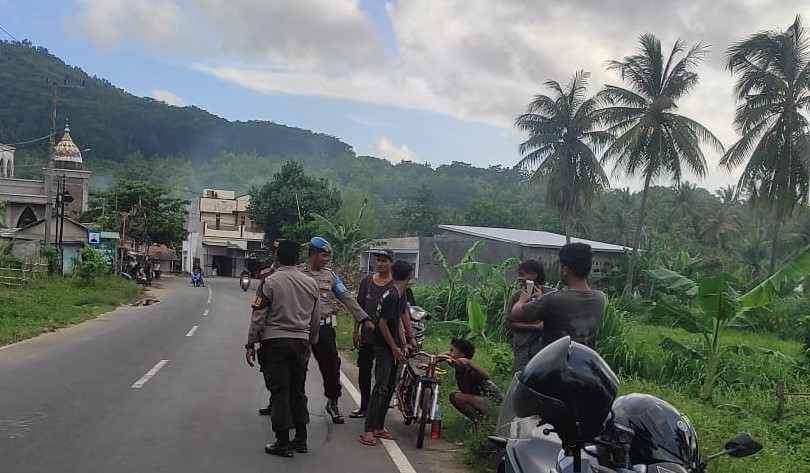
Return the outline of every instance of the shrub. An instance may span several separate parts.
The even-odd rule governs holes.
[[[99,252],[89,246],[85,245],[81,251],[81,259],[73,258],[74,265],[73,272],[74,276],[78,278],[84,283],[94,288],[97,279],[108,276],[108,263]]]
[[[50,275],[54,275],[59,273],[61,266],[61,257],[57,249],[50,246],[40,248],[40,255],[47,259],[48,273]]]

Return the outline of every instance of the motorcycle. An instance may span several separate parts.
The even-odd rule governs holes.
[[[565,338],[551,344],[536,355],[523,372],[515,374],[504,401],[498,420],[498,435],[488,437],[489,441],[505,450],[497,465],[498,473],[579,473],[704,473],[709,462],[724,455],[740,458],[752,455],[763,447],[758,440],[747,433],[741,433],[726,442],[724,450],[700,460],[697,438],[688,418],[667,402],[651,395],[634,393],[615,398],[619,383],[607,364],[592,350]],[[550,379],[555,378],[558,386],[565,385],[574,372],[579,379],[572,379],[569,386],[545,388]],[[586,416],[570,419],[585,412]],[[578,361],[575,352],[583,354]],[[594,404],[605,406],[594,409]]]
[[[202,275],[200,272],[194,272],[192,276],[191,283],[194,287],[198,287],[205,286]]]
[[[240,278],[240,286],[243,291],[247,291],[250,287],[250,277],[246,275],[242,275]]]

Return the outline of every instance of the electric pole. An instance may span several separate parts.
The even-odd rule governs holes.
[[[52,82],[52,99],[51,122],[51,129],[49,145],[49,153],[45,176],[45,192],[46,196],[45,215],[45,234],[44,243],[45,247],[51,246],[51,225],[53,201],[53,183],[54,161],[56,126],[57,111],[56,107],[57,101],[57,86],[56,82]]]

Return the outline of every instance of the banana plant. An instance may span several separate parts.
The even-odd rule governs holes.
[[[734,378],[733,373],[722,371],[721,362],[727,353],[734,351],[746,353],[771,354],[784,357],[781,353],[760,347],[738,346],[722,346],[722,336],[727,327],[753,327],[754,323],[749,313],[751,309],[765,306],[771,303],[785,283],[799,280],[810,272],[810,246],[808,246],[770,277],[743,295],[739,294],[734,287],[740,282],[731,275],[724,273],[704,278],[696,282],[676,272],[662,268],[648,271],[649,275],[667,285],[671,291],[693,300],[687,304],[665,300],[651,303],[650,310],[654,315],[670,317],[677,326],[689,332],[701,335],[703,343],[702,349],[696,350],[668,337],[662,339],[661,344],[664,349],[679,353],[702,362],[704,366],[704,377],[700,392],[701,400],[711,403],[714,390],[721,377]]]
[[[334,223],[322,215],[314,212],[311,215],[319,225],[331,244],[333,249],[333,256],[336,264],[342,268],[347,269],[365,249],[369,247],[371,240],[361,236],[361,231],[360,224],[362,219],[368,202],[365,199],[354,222],[343,224]]]
[[[443,313],[445,320],[451,320],[455,317],[451,310],[452,305],[459,285],[461,286],[466,265],[475,261],[475,255],[478,250],[484,243],[482,240],[477,240],[465,253],[458,264],[452,265],[449,263],[438,245],[434,241],[434,248],[432,254],[433,258],[438,261],[444,272],[444,279],[448,287],[447,298],[444,307],[440,308]]]

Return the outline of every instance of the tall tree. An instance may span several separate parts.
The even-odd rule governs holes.
[[[573,219],[591,206],[609,185],[608,179],[593,149],[600,149],[610,141],[610,134],[597,129],[599,122],[598,102],[593,98],[585,98],[589,74],[578,70],[564,89],[558,81],[548,80],[544,85],[553,91],[553,97],[545,95],[536,95],[524,114],[516,118],[515,125],[518,129],[528,132],[529,138],[518,147],[524,157],[518,162],[517,167],[527,169],[537,166],[529,181],[530,186],[546,185],[546,207],[557,214],[565,228],[566,242],[570,243]]]
[[[741,137],[724,156],[720,163],[731,169],[748,160],[738,184],[739,191],[755,192],[767,198],[775,220],[771,248],[770,273],[776,269],[780,228],[784,220],[790,216],[798,204],[807,204],[810,185],[810,148],[807,137],[810,127],[806,114],[810,105],[810,55],[807,32],[801,25],[801,19],[798,15],[793,24],[784,31],[776,30],[759,32],[732,45],[727,52],[727,68],[738,77],[734,87],[736,100],[743,103],[736,110],[734,123]]]
[[[399,209],[400,225],[401,231],[408,236],[431,236],[436,232],[440,214],[438,203],[432,190],[423,183],[412,195],[408,197],[403,207]]]
[[[150,183],[121,179],[112,190],[90,193],[89,210],[78,217],[80,221],[97,222],[102,228],[119,231],[124,236],[137,238],[148,243],[158,243],[179,249],[186,236],[185,223],[188,201],[184,199],[171,197],[171,191],[163,186]]]
[[[308,241],[317,232],[319,227],[312,214],[316,213],[330,219],[338,210],[341,204],[341,193],[325,179],[308,176],[300,163],[291,160],[283,165],[280,171],[274,175],[273,181],[267,183],[260,189],[253,189],[250,193],[251,199],[248,208],[249,215],[264,229],[266,243],[280,237],[300,242]]]
[[[682,40],[678,38],[667,58],[663,56],[660,40],[650,33],[640,36],[640,48],[637,54],[609,62],[608,69],[616,71],[631,89],[609,85],[598,95],[607,107],[603,110],[605,122],[610,126],[609,131],[619,136],[606,150],[602,159],[604,163],[614,161],[614,174],[641,175],[645,179],[632,253],[627,276],[627,292],[632,290],[638,248],[641,242],[645,210],[650,183],[657,178],[670,177],[677,183],[682,178],[682,167],[686,166],[696,177],[702,178],[706,172],[706,159],[699,145],[705,142],[721,152],[723,145],[705,126],[685,116],[676,113],[678,100],[687,95],[700,81],[695,69],[708,50],[699,42],[687,51]]]

